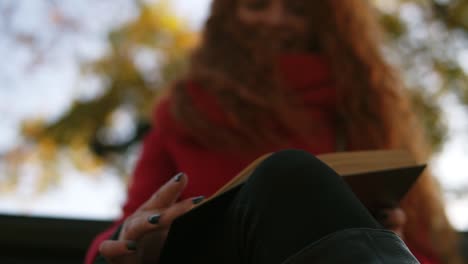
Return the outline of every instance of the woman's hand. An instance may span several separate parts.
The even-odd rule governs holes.
[[[406,223],[406,215],[404,211],[399,207],[395,207],[393,208],[383,208],[376,211],[374,215],[377,220],[386,228],[396,233],[402,238],[403,238],[403,233],[404,227]]]
[[[139,263],[158,263],[159,257],[170,227],[173,220],[192,209],[195,205],[202,201],[204,197],[197,197],[177,202],[177,200],[187,184],[187,178],[184,174],[180,173],[164,185],[147,201],[133,214],[126,219],[122,227],[118,240],[108,240],[101,243],[99,251],[106,259],[109,263],[116,264]]]

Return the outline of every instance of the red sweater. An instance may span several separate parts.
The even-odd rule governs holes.
[[[86,263],[90,264],[97,255],[99,244],[110,237],[117,226],[143,203],[163,184],[178,172],[185,172],[189,178],[189,183],[182,195],[181,199],[202,195],[208,197],[256,158],[263,154],[280,150],[274,147],[249,154],[237,155],[214,151],[203,147],[195,143],[183,127],[175,121],[169,110],[171,102],[170,98],[166,98],[157,106],[154,114],[156,126],[147,136],[144,141],[143,151],[138,163],[128,190],[128,198],[123,210],[123,217],[110,228],[95,239],[90,248],[86,257]],[[315,137],[319,139],[313,146],[293,137],[290,140],[290,148],[303,149],[313,154],[332,152],[336,150],[335,111],[335,90],[332,83],[329,67],[323,57],[316,55],[293,55],[282,58],[280,68],[289,87],[302,94],[313,122],[320,124],[320,129],[316,133]],[[194,100],[195,106],[210,118],[212,122],[223,123],[223,113],[214,100],[194,83],[189,83],[187,88]],[[437,262],[426,258],[420,254],[416,254],[422,264],[432,264]]]

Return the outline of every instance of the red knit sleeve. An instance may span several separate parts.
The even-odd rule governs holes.
[[[96,237],[89,248],[85,260],[85,264],[92,264],[98,254],[99,245],[105,240],[110,238],[117,228],[124,220],[124,219],[130,215],[143,203],[162,185],[177,173],[175,165],[165,146],[165,139],[164,124],[169,115],[169,105],[167,100],[161,102],[156,109],[155,113],[156,125],[148,134],[145,138],[142,152],[137,164],[127,192],[127,200],[123,208],[123,216],[118,220],[108,229]]]

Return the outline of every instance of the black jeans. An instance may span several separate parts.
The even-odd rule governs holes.
[[[295,150],[286,150],[274,154],[261,163],[252,174],[247,182],[230,198],[227,208],[219,215],[214,215],[193,225],[191,231],[183,230],[184,239],[176,242],[169,241],[168,252],[163,252],[162,263],[190,263],[269,264],[282,263],[311,244],[337,231],[359,228],[374,230],[382,228],[356,197],[339,175],[315,157],[303,151]],[[355,263],[351,259],[349,263]]]

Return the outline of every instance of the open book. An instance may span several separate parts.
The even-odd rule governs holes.
[[[371,209],[397,203],[401,200],[415,182],[426,166],[425,164],[417,164],[408,151],[400,150],[381,150],[375,151],[341,152],[319,155],[317,157],[343,177],[347,184],[365,206]],[[230,181],[222,187],[213,195],[186,214],[175,220],[170,231],[162,258],[167,254],[174,260],[173,253],[181,249],[190,250],[190,244],[199,243],[206,237],[217,231],[221,217],[238,190],[260,163],[271,155],[267,154],[254,161]],[[190,253],[179,255],[181,262],[183,257],[198,253],[194,250]]]
[[[317,157],[344,178],[361,202],[368,207],[379,206],[391,203],[393,204],[399,202],[408,191],[426,166],[425,164],[417,164],[408,151],[400,150],[378,150],[374,151],[340,152],[318,155]],[[260,163],[272,154],[267,154],[254,161],[230,181],[220,188],[216,193],[199,205],[200,206],[207,203],[226,192],[240,185],[245,182],[252,172]]]

